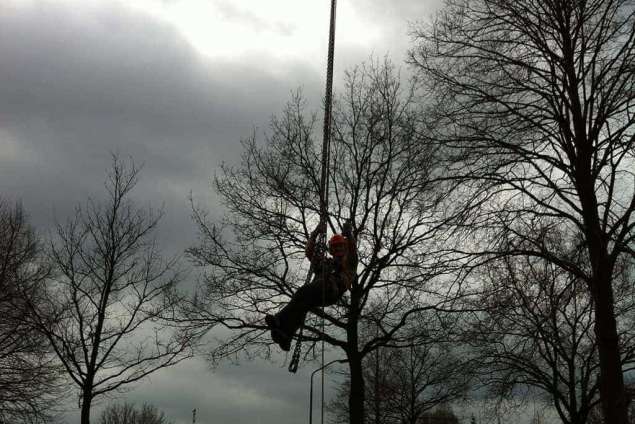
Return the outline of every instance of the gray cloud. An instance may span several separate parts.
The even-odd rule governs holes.
[[[217,10],[224,19],[228,21],[236,21],[246,25],[259,32],[270,31],[282,35],[289,36],[293,35],[296,26],[287,24],[281,21],[275,22],[269,22],[260,18],[255,14],[246,9],[240,7],[238,2],[227,0],[217,0],[213,2],[216,6]]]
[[[384,36],[378,45],[374,47],[373,53],[380,56],[389,53],[395,62],[401,63],[405,58],[406,51],[410,46],[411,39],[409,35],[413,25],[428,19],[442,6],[444,0],[403,0],[395,1],[373,0],[355,0],[351,4],[357,13],[382,28]]]
[[[291,374],[287,371],[282,358],[278,358],[274,363],[261,361],[243,362],[238,366],[226,364],[212,371],[201,360],[193,360],[166,371],[153,375],[143,387],[130,393],[126,398],[136,403],[150,402],[161,405],[167,416],[178,418],[177,424],[191,423],[191,410],[197,408],[197,423],[234,423],[238,424],[297,423],[307,420],[309,407],[309,376],[318,364],[303,364],[304,368],[296,374]],[[314,380],[314,411],[319,410],[319,374]],[[327,376],[327,394],[331,394],[335,386],[335,377]],[[315,420],[319,416],[316,411]]]
[[[290,91],[302,81],[317,85],[320,77],[306,65],[289,63],[284,72],[267,72],[268,67],[252,63],[207,63],[170,27],[116,5],[102,6],[85,14],[74,13],[58,4],[43,3],[39,7],[20,7],[15,13],[0,15],[0,124],[1,137],[0,170],[1,190],[21,197],[40,223],[45,222],[46,204],[56,207],[72,204],[99,189],[108,161],[108,151],[116,151],[130,155],[145,163],[142,192],[155,194],[159,203],[184,203],[189,190],[206,191],[209,179],[220,160],[235,160],[239,151],[239,139],[251,133],[254,125],[265,126],[269,116],[281,109]]]

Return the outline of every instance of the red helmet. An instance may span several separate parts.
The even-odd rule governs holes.
[[[329,251],[332,255],[337,256],[343,256],[347,253],[345,249],[338,249],[334,251],[334,247],[345,246],[348,242],[347,238],[339,234],[335,234],[329,239],[328,244]]]

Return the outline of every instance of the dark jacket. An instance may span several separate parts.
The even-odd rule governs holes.
[[[314,274],[314,282],[320,281],[326,277],[326,281],[337,288],[340,293],[350,289],[357,276],[356,272],[357,270],[358,258],[355,238],[351,231],[342,232],[342,235],[347,238],[348,248],[346,256],[341,260],[328,256],[323,253],[323,249],[316,250],[316,239],[319,232],[316,230],[310,235],[305,252],[306,256],[311,262]]]

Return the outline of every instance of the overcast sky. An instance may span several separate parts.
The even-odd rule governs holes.
[[[213,213],[220,213],[208,181],[221,161],[235,162],[240,152],[240,139],[267,128],[270,117],[280,111],[292,91],[301,86],[312,104],[319,106],[323,90],[330,0],[164,0],[114,1],[82,0],[36,1],[1,0],[0,5],[0,196],[21,200],[39,231],[47,232],[55,218],[62,221],[77,202],[100,195],[110,152],[131,156],[145,165],[135,199],[155,205],[165,205],[166,216],[161,225],[161,239],[170,251],[179,252],[194,242],[195,230],[189,219],[187,198],[190,192]],[[306,420],[308,407],[308,375],[311,365],[294,377],[283,366],[284,357],[277,357],[273,363],[244,363],[240,366],[224,365],[212,372],[203,360],[192,360],[156,374],[122,397],[133,402],[151,401],[178,424],[191,423],[191,409],[198,408],[198,423],[295,424]],[[439,0],[339,0],[335,71],[336,87],[345,69],[370,57],[388,56],[397,64],[402,64],[409,43],[407,23],[430,18]],[[72,409],[65,415],[69,423],[79,422],[78,410]]]

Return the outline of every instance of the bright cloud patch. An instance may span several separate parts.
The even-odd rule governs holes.
[[[324,53],[328,35],[329,12],[330,2],[326,0],[320,1],[274,0],[263,1],[259,0],[177,0],[173,1],[137,0],[132,5],[174,25],[196,49],[208,56],[228,58],[243,57],[255,52],[280,59],[306,59],[318,54],[320,58]],[[363,20],[350,5],[344,3],[338,6],[338,26],[337,30],[338,44],[370,47],[381,35],[381,31]]]

